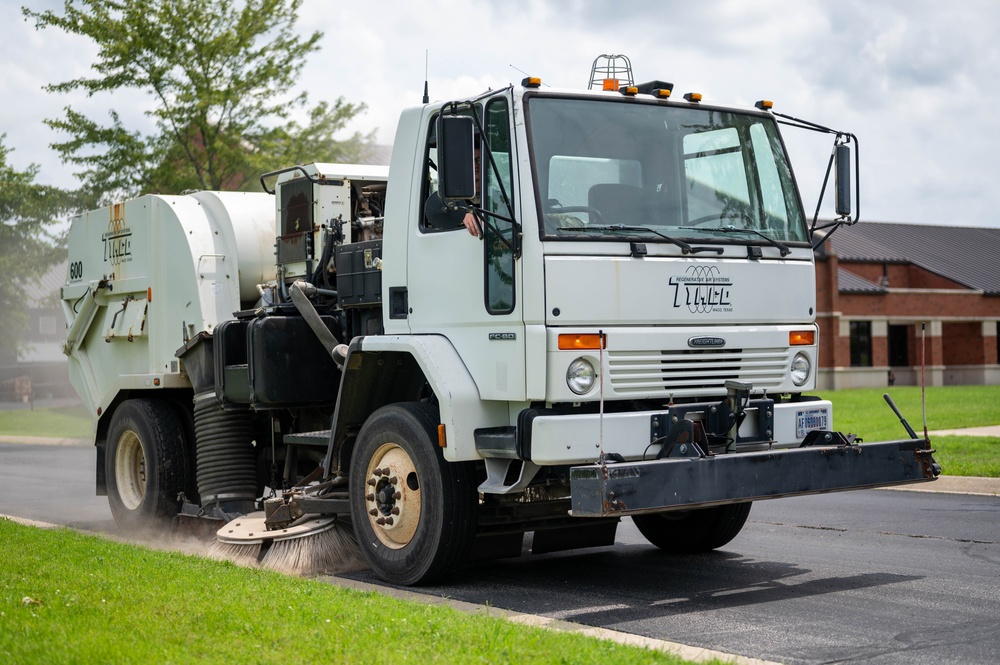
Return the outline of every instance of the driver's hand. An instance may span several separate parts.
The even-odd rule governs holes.
[[[479,224],[475,217],[472,213],[466,213],[463,219],[463,223],[471,235],[482,238],[482,233]]]

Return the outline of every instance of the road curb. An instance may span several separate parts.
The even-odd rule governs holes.
[[[6,520],[26,526],[28,526],[45,529],[54,529],[63,528],[59,525],[25,518],[4,514],[0,514],[0,520]]]

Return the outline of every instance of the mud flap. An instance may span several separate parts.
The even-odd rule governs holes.
[[[931,481],[941,472],[927,440],[907,439],[895,441],[825,446],[821,445],[782,450],[581,466],[571,468],[572,515],[576,517],[600,517],[703,507],[731,503]]]

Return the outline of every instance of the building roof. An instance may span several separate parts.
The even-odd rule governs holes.
[[[842,262],[860,261],[871,262],[907,262],[975,290],[980,290],[989,295],[1000,295],[1000,228],[941,226],[877,222],[861,222],[852,226],[844,226],[837,230],[822,248],[823,253],[837,255]]]
[[[838,290],[842,293],[862,293],[866,294],[881,293],[885,293],[889,290],[884,286],[870,281],[858,276],[843,268],[838,268]]]
[[[42,308],[57,307],[60,288],[64,285],[68,268],[68,260],[64,260],[52,265],[40,278],[26,280],[21,287],[25,298],[31,308]]]

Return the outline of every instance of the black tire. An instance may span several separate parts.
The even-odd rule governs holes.
[[[478,498],[474,463],[450,463],[445,461],[437,441],[436,427],[439,421],[437,409],[422,403],[403,403],[381,407],[370,416],[359,433],[350,464],[350,497],[352,521],[364,557],[375,573],[388,582],[401,585],[427,584],[441,580],[461,566],[467,558],[475,534]]]
[[[106,473],[109,504],[116,524],[127,532],[140,532],[165,526],[180,510],[179,494],[185,489],[191,475],[187,451],[185,429],[182,421],[168,402],[155,399],[131,399],[122,403],[114,413],[108,431],[106,463]]]
[[[674,553],[701,553],[716,549],[728,543],[740,532],[748,517],[752,502],[741,503],[687,511],[634,515],[632,519],[638,529],[649,542],[663,550]]]

